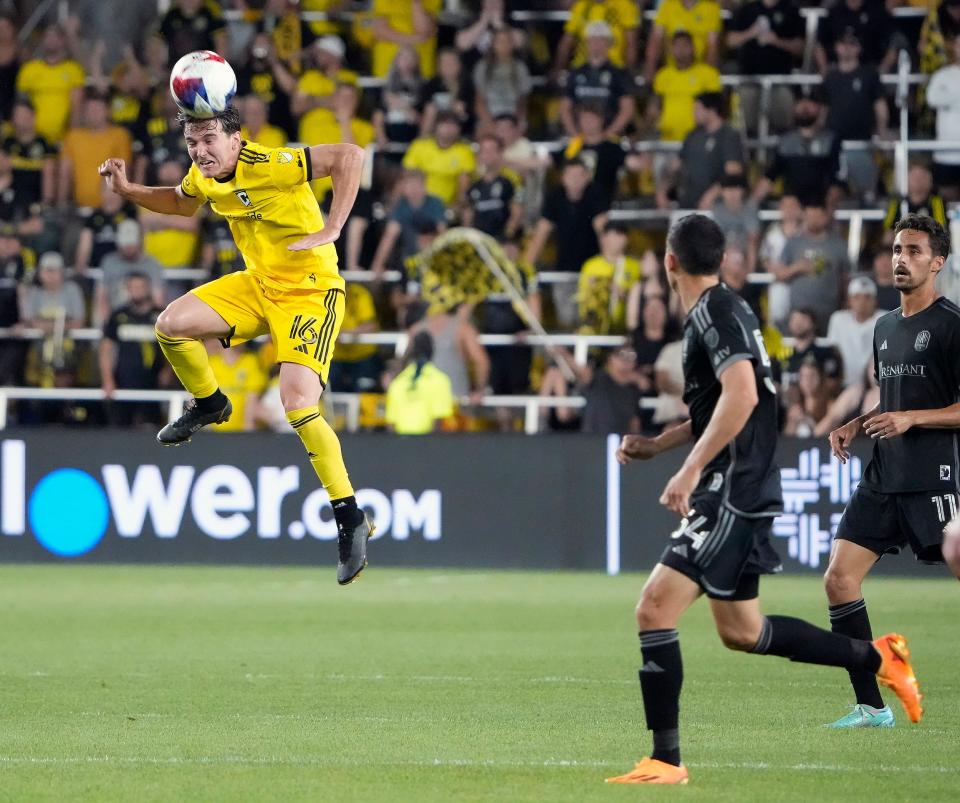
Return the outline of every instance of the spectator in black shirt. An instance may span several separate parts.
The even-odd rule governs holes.
[[[14,227],[8,224],[0,227],[0,327],[15,327],[20,321],[20,299],[26,285],[27,273],[23,249]],[[24,370],[27,351],[27,341],[13,338],[0,338],[0,386],[18,386],[24,384]]]
[[[669,171],[677,185],[676,192],[677,203],[681,209],[708,208],[719,194],[721,177],[726,174],[743,174],[745,167],[745,157],[741,135],[726,122],[723,115],[723,95],[718,92],[708,92],[697,96],[694,105],[694,113],[697,126],[685,139],[678,158],[673,160]],[[657,203],[660,208],[668,207],[668,183],[662,182],[657,189]]]
[[[818,44],[815,55],[818,69],[825,74],[829,64],[837,60],[836,44],[847,32],[851,32],[864,44],[863,61],[879,68],[882,73],[890,71],[894,66],[897,56],[896,51],[890,46],[894,23],[884,3],[877,0],[839,0],[829,11],[826,17],[820,20],[818,27]]]
[[[633,329],[632,340],[636,358],[637,383],[643,397],[655,398],[658,394],[655,378],[655,365],[663,348],[670,340],[675,338],[671,328],[666,303],[662,298],[654,296],[642,300],[642,308],[639,312],[639,324]],[[643,431],[653,430],[653,409],[639,411]],[[628,311],[628,326],[634,323],[632,319],[636,314]],[[636,294],[636,298],[640,301],[640,294]]]
[[[578,126],[576,135],[571,141],[565,151],[556,153],[556,161],[562,164],[565,158],[578,158],[588,167],[592,183],[603,196],[604,202],[609,206],[616,196],[619,182],[619,172],[628,160],[628,156],[620,144],[607,138],[604,131],[602,106],[596,103],[587,103],[578,108],[576,113]]]
[[[837,64],[827,72],[823,82],[823,96],[828,108],[826,126],[841,140],[869,141],[874,135],[883,139],[887,134],[889,112],[877,68],[873,65],[860,63],[861,44],[853,30],[849,28],[835,43]],[[878,171],[872,148],[861,148],[856,150],[844,149],[842,159],[845,164],[850,192],[872,204],[877,189]]]
[[[562,326],[572,327],[577,321],[576,288],[576,277],[583,263],[599,251],[598,237],[606,222],[608,208],[603,195],[590,181],[590,174],[582,159],[567,159],[561,175],[561,184],[550,193],[545,200],[541,217],[538,221],[525,251],[524,260],[535,267],[549,237],[553,232],[556,252],[555,270],[572,274],[572,281],[553,284],[554,303],[558,320]]]
[[[466,72],[458,52],[451,48],[444,48],[439,51],[437,58],[437,74],[422,87],[420,101],[421,112],[420,137],[429,137],[435,129],[436,120],[438,112],[451,111],[457,115],[461,122],[461,130],[465,136],[471,137],[474,127],[475,90],[470,73]]]
[[[636,105],[633,93],[634,85],[630,76],[624,69],[614,66],[608,58],[613,36],[607,24],[600,22],[587,27],[586,45],[587,61],[567,75],[565,93],[561,101],[560,113],[561,121],[568,136],[576,136],[578,128],[574,115],[574,108],[586,103],[599,104],[603,107],[604,137],[609,138],[622,135],[635,114]]]
[[[793,0],[753,0],[742,5],[735,13],[729,26],[726,41],[728,48],[737,50],[738,71],[741,75],[790,74],[803,54],[805,43],[805,24]],[[769,118],[774,131],[785,131],[791,123],[792,95],[789,86],[775,85],[770,90]],[[738,88],[741,110],[749,132],[757,131],[760,93],[760,84],[744,83]]]
[[[129,202],[125,202],[121,196],[111,190],[104,181],[102,189],[102,199],[101,206],[91,212],[84,222],[84,226],[81,232],[76,251],[74,268],[78,274],[84,275],[88,267],[99,267],[103,258],[117,249],[117,228],[122,221],[129,219],[137,220],[137,207]]]
[[[838,350],[832,346],[821,346],[816,343],[816,317],[810,309],[793,309],[788,320],[788,334],[795,339],[793,351],[784,362],[782,376],[784,389],[788,390],[797,380],[800,367],[806,359],[810,358],[816,362],[823,374],[829,388],[831,397],[835,397],[842,387],[843,373],[843,362]]]
[[[20,98],[14,104],[12,118],[12,132],[3,140],[2,147],[10,156],[15,188],[19,202],[30,204],[41,203],[52,204],[55,199],[55,174],[57,149],[36,133],[35,112],[30,102],[24,98]]]
[[[471,185],[466,194],[466,206],[463,212],[463,224],[480,230],[498,240],[512,239],[520,228],[523,213],[522,192],[519,177],[512,171],[505,168],[503,156],[503,145],[500,139],[491,133],[481,137],[478,144],[478,162],[482,172],[481,177]]]
[[[101,386],[109,400],[118,389],[154,390],[158,388],[160,372],[165,363],[162,354],[150,334],[162,309],[155,304],[149,279],[145,274],[131,273],[126,277],[125,284],[127,303],[113,310],[103,328],[103,338],[100,342],[98,352]],[[125,402],[114,405],[108,403],[108,419],[110,423],[128,426],[134,423],[159,423],[160,411],[156,403]]]
[[[894,228],[901,218],[909,214],[918,214],[931,217],[946,229],[947,225],[944,199],[934,192],[931,169],[924,164],[912,164],[908,171],[907,194],[890,198],[888,204],[883,224],[884,231],[883,240],[885,245],[892,246],[894,238]],[[899,302],[892,307],[879,306],[882,309],[894,309],[899,306]]]
[[[826,196],[828,206],[833,207],[843,188],[843,182],[840,176],[840,139],[831,131],[820,126],[822,103],[819,93],[812,91],[807,94],[800,94],[794,106],[794,120],[797,127],[780,137],[770,164],[761,180],[757,183],[753,195],[754,200],[759,204],[767,197],[775,180],[782,179],[784,195],[796,196],[804,206],[812,200],[820,201]]]
[[[278,57],[270,34],[260,33],[255,36],[247,63],[237,71],[238,96],[257,95],[268,107],[268,121],[284,130],[291,139],[297,136],[296,123],[291,113],[291,96],[296,91],[297,80]]]
[[[170,63],[174,63],[185,54],[198,50],[212,50],[224,55],[227,51],[227,40],[226,31],[221,18],[208,7],[203,0],[175,0],[174,6],[168,10],[161,20],[159,32],[169,48]]]

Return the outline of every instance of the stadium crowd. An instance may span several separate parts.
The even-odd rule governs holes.
[[[25,33],[14,13],[0,14],[0,338],[0,384],[56,388],[151,389],[177,386],[151,336],[161,306],[196,284],[244,267],[225,221],[207,209],[192,219],[134,209],[108,190],[95,169],[107,157],[122,157],[137,182],[177,185],[190,164],[168,87],[169,67],[189,50],[214,49],[236,69],[244,138],[267,144],[353,142],[368,150],[364,185],[338,249],[341,269],[352,271],[341,335],[395,332],[410,334],[408,353],[343,337],[336,347],[330,390],[361,393],[361,424],[406,432],[519,427],[511,410],[479,407],[483,395],[584,396],[586,407],[544,410],[544,428],[596,432],[654,431],[683,417],[679,309],[664,280],[662,261],[666,227],[679,209],[708,211],[726,230],[729,248],[722,275],[757,312],[780,385],[786,434],[820,434],[876,400],[870,352],[873,322],[898,304],[889,249],[893,225],[906,211],[929,213],[946,225],[948,203],[960,200],[960,151],[940,150],[910,161],[906,193],[897,194],[890,149],[900,115],[890,74],[905,50],[913,71],[930,75],[906,97],[911,138],[960,142],[960,1],[837,0],[816,17],[816,34],[809,42],[804,5],[787,0],[544,1],[340,0],[173,0],[161,15],[154,0],[127,3],[116,20],[83,8],[112,5],[79,2],[68,20]],[[270,343],[227,349],[211,343],[215,373],[237,409],[227,429],[286,426],[273,381]],[[467,228],[489,235],[515,270],[516,283],[472,279],[453,262],[432,285],[414,267],[437,242],[473,242]],[[19,402],[10,412],[17,423],[154,423],[165,411],[154,404]],[[593,351],[585,365],[563,348],[528,345],[530,311],[553,332],[625,336],[624,345]],[[854,261],[837,211],[886,208],[886,219],[865,226]],[[947,265],[941,290],[960,302],[960,266]],[[758,76],[817,76],[816,80],[776,83],[764,94]],[[484,334],[517,335],[514,345],[482,345]],[[312,182],[320,205],[329,204],[330,179]],[[93,341],[75,335],[91,326],[103,334]],[[901,5],[927,9],[926,14],[895,14]]]

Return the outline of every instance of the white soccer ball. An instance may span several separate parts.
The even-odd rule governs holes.
[[[202,50],[189,53],[178,60],[171,71],[170,80],[170,90],[176,104],[185,114],[199,118],[209,118],[222,111],[227,107],[237,91],[237,83],[234,71],[224,58],[213,51]]]

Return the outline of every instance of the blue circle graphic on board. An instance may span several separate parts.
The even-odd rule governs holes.
[[[28,508],[30,526],[40,544],[53,554],[65,557],[76,557],[89,551],[97,545],[105,533],[108,525],[109,511],[108,501],[101,485],[89,474],[78,469],[64,468],[52,472],[39,482],[31,495]]]

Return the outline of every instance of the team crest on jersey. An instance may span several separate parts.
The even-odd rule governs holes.
[[[245,190],[235,190],[234,192],[243,205],[248,207],[252,205],[252,201]]]
[[[917,352],[923,351],[928,347],[931,337],[929,330],[922,330],[917,336],[914,347]]]
[[[708,347],[712,348],[716,348],[719,343],[719,334],[716,329],[717,328],[711,326],[704,334],[704,340]]]
[[[293,158],[292,153],[284,151],[279,151],[277,154],[277,159],[280,164],[285,164],[291,162]]]

